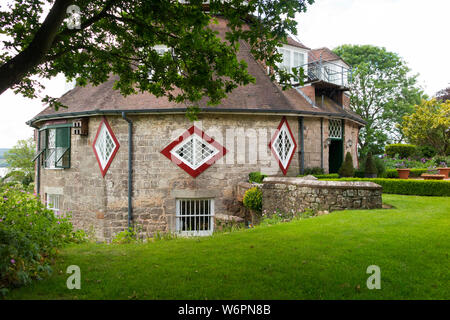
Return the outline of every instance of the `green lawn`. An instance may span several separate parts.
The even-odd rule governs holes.
[[[181,239],[137,245],[109,245],[95,244],[75,245],[63,250],[56,264],[54,276],[29,286],[13,290],[6,298],[15,299],[254,299],[450,299],[449,255],[450,249],[450,198],[384,195],[384,202],[393,205],[394,209],[348,211],[334,212],[326,216],[223,234],[219,234],[206,238]],[[67,290],[66,285],[67,275],[65,271],[68,265],[80,265],[82,275],[81,290]],[[369,290],[366,286],[366,268],[370,265],[378,265],[381,269],[381,290]]]

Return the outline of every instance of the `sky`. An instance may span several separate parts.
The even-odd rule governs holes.
[[[419,74],[419,84],[430,97],[439,90],[450,86],[450,42],[448,38],[450,27],[450,19],[447,15],[450,11],[450,0],[316,0],[314,4],[308,8],[307,12],[298,15],[298,39],[310,48],[327,47],[331,49],[342,44],[368,44],[384,47],[389,51],[398,53],[406,62],[414,74]],[[44,107],[39,99],[30,100],[15,94],[10,90],[0,95],[0,107],[3,112],[0,117],[0,148],[9,148],[15,145],[18,140],[32,137],[33,130],[24,123],[41,111]],[[41,93],[42,96],[49,95],[55,97],[61,96],[66,90],[67,86],[63,76],[45,82],[47,89]]]

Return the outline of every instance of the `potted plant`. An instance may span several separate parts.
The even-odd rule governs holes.
[[[397,169],[396,169],[398,173],[400,179],[408,179],[410,172],[410,168],[406,168],[405,164],[406,163],[402,162],[397,165]]]
[[[376,165],[371,152],[369,152],[366,159],[365,163],[365,167],[364,172],[366,178],[376,178],[377,176],[377,170]]]
[[[450,168],[449,166],[448,168],[445,162],[440,162],[439,167],[436,169],[438,170],[440,175],[444,175],[445,177],[445,179],[447,179],[449,178]]]

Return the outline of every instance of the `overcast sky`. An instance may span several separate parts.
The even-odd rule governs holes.
[[[450,85],[450,43],[449,39],[450,23],[450,0],[317,0],[306,13],[299,15],[298,38],[307,46],[312,48],[325,47],[333,48],[342,44],[368,44],[386,47],[387,50],[395,52],[404,58],[414,73],[420,73],[419,82],[427,94],[431,96],[437,91]],[[0,96],[0,105],[2,112],[0,119],[0,148],[11,147],[16,144],[17,140],[27,138],[32,135],[32,129],[24,124],[43,109],[40,99],[30,100],[15,94],[9,90]],[[65,82],[63,76],[47,82],[47,91],[41,93],[57,97],[65,93]]]

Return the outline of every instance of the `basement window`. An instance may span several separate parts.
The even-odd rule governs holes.
[[[71,137],[70,126],[64,125],[66,126],[54,127],[47,127],[39,131],[40,137],[40,143],[38,152],[35,156],[33,160],[40,159],[40,164],[49,169],[53,169],[70,168],[70,159]]]
[[[55,215],[59,214],[60,209],[60,205],[61,195],[57,194],[50,194],[46,193],[46,198],[47,208],[53,211],[54,211]]]
[[[214,224],[214,199],[176,199],[176,232],[182,235],[191,236],[207,236],[213,234]]]

